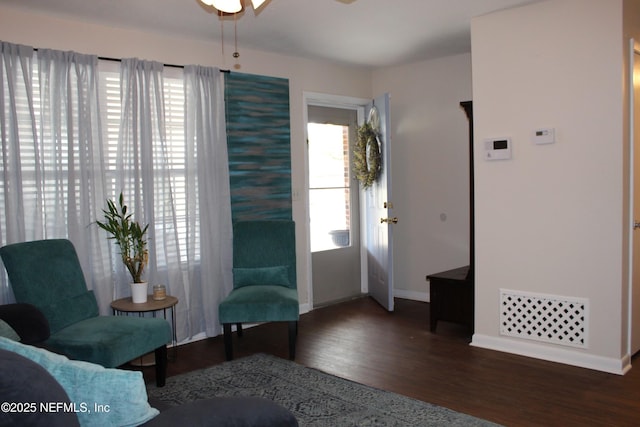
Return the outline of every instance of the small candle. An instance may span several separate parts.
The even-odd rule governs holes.
[[[164,285],[154,285],[153,290],[153,299],[156,300],[162,300],[166,298],[166,289]]]

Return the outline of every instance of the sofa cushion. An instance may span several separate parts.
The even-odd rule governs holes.
[[[79,422],[74,412],[68,409],[72,408],[68,395],[58,382],[40,365],[14,352],[6,350],[0,350],[0,392],[3,404],[8,406],[0,412],[0,426],[24,426],[65,427],[78,426]],[[45,412],[41,404],[49,405],[55,403],[50,412]],[[56,405],[66,405],[66,410],[57,410],[61,407]]]
[[[26,345],[0,337],[0,348],[17,353],[37,363],[49,372],[63,388],[78,410],[76,414],[81,426],[135,426],[143,423],[155,417],[159,412],[149,405],[144,380],[141,372],[115,369],[108,369],[98,365],[86,362],[69,360],[65,357],[43,349]]]

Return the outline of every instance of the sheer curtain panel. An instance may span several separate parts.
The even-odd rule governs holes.
[[[178,231],[178,221],[174,204],[176,181],[181,179],[177,171],[172,170],[171,150],[168,144],[165,116],[165,104],[163,64],[131,58],[122,60],[120,70],[121,116],[114,178],[115,182],[113,197],[122,192],[136,219],[142,224],[149,224],[148,235],[149,265],[144,279],[148,281],[149,285],[164,284],[168,293],[178,298],[181,302],[185,302],[186,290],[184,267],[181,261]],[[183,303],[176,307],[177,336],[179,340],[190,336],[185,315],[187,305]],[[116,288],[117,297],[129,296],[129,279],[122,263],[115,263],[122,277]]]
[[[150,262],[147,278],[151,284],[164,283],[169,293],[179,298],[181,303],[176,307],[178,341],[203,333],[212,337],[221,333],[217,317],[217,303],[231,283],[231,224],[222,78],[218,70],[190,65],[184,69],[182,99],[178,99],[165,82],[162,64],[134,59],[122,60],[120,81],[122,105],[115,183],[115,192],[123,191],[141,222],[149,224],[149,246]],[[174,104],[182,104],[184,111],[181,133],[173,133],[167,110]]]
[[[229,177],[224,98],[224,76],[217,68],[186,66],[184,72],[186,102],[185,107],[186,163],[187,170],[196,170],[198,174],[189,174],[186,189],[188,227],[187,240],[187,254],[189,278],[192,291],[189,297],[190,319],[195,330],[205,330],[208,337],[218,335],[221,327],[218,320],[218,303],[232,290],[232,234]]]
[[[2,185],[0,199],[4,209],[0,219],[0,237],[2,245],[22,241],[52,238],[69,238],[76,246],[89,288],[94,290],[102,312],[106,311],[110,300],[109,284],[111,280],[107,244],[92,224],[104,203],[104,183],[99,100],[98,96],[97,57],[69,52],[42,50],[37,53],[37,62],[32,48],[2,42],[0,81],[3,102],[0,108],[0,123],[2,139]],[[2,303],[14,301],[4,275],[0,297]]]

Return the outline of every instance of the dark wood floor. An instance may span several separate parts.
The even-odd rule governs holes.
[[[397,299],[394,313],[388,313],[368,297],[314,310],[300,317],[296,362],[331,374],[449,408],[508,426],[640,426],[640,365],[622,376],[527,358],[469,346],[470,335],[463,327],[445,322],[438,323],[438,333],[430,333],[428,326],[429,303]],[[240,357],[260,352],[288,358],[286,324],[266,324],[246,330],[241,340],[234,336],[235,357]],[[178,347],[177,361],[169,363],[168,372],[169,376],[217,364],[225,361],[221,336]],[[145,380],[153,381],[153,368],[144,368]]]

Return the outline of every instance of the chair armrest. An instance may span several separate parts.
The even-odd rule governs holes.
[[[49,338],[50,334],[49,324],[47,320],[40,310],[31,304],[21,303],[0,305],[0,318],[12,327],[20,337],[23,344],[37,344],[42,342]]]

